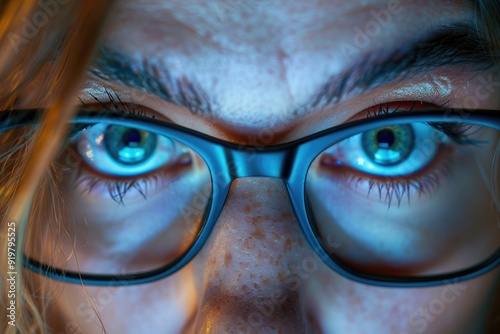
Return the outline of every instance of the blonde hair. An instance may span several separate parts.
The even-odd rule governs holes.
[[[35,275],[22,268],[21,252],[26,230],[26,214],[36,190],[41,183],[48,183],[52,181],[44,178],[62,137],[65,132],[65,125],[74,113],[70,112],[75,104],[74,97],[77,90],[78,79],[83,75],[87,64],[92,57],[99,34],[105,22],[111,1],[82,1],[60,0],[46,1],[22,0],[3,1],[0,25],[1,48],[0,59],[0,78],[6,85],[2,85],[0,94],[2,110],[14,108],[20,90],[39,74],[45,64],[49,63],[53,64],[54,69],[48,73],[45,87],[41,87],[50,98],[50,104],[36,132],[23,133],[12,144],[22,145],[18,151],[3,160],[0,167],[2,171],[0,201],[0,210],[3,228],[7,222],[14,222],[17,233],[16,248],[16,318],[17,329],[5,322],[4,315],[0,323],[0,332],[5,333],[36,333],[48,331],[43,315],[47,307],[44,290],[36,284]],[[1,255],[0,272],[9,272],[7,265],[7,238],[0,238]],[[0,292],[2,309],[8,305],[8,287],[2,283]],[[2,143],[9,143],[10,138],[2,138]]]
[[[62,198],[53,198],[58,194],[53,167],[51,162],[65,133],[65,123],[73,116],[72,108],[77,85],[93,55],[98,37],[113,1],[31,0],[13,0],[0,2],[0,51],[0,80],[5,84],[0,86],[0,110],[13,109],[20,90],[43,70],[44,65],[50,62],[54,69],[46,76],[46,85],[40,88],[49,98],[50,103],[36,132],[14,132],[0,136],[0,143],[17,149],[7,157],[0,157],[0,212],[2,232],[8,222],[15,222],[17,231],[16,270],[18,274],[16,284],[16,321],[17,329],[5,323],[5,316],[0,317],[0,333],[31,333],[48,332],[45,316],[49,299],[47,291],[34,274],[22,267],[21,251],[24,242],[29,237],[26,226],[26,215],[32,203],[37,203],[40,198],[48,198],[54,206]],[[497,27],[500,14],[500,4],[494,0],[477,0],[476,5],[477,19],[486,38],[490,43],[497,61],[500,48],[500,32]],[[9,271],[7,265],[7,238],[3,233],[0,242],[1,255],[0,262],[0,272],[5,273]],[[3,278],[0,287],[0,309],[5,310],[8,304],[8,289]],[[54,215],[60,210],[51,206],[49,212]],[[41,227],[37,227],[32,234],[42,233]]]

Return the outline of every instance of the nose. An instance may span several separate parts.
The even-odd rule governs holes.
[[[313,259],[314,254],[304,238],[294,214],[285,185],[282,180],[265,178],[244,178],[234,182],[222,212],[212,233],[201,251],[194,260],[193,267],[199,303],[195,326],[198,333],[308,333],[313,331],[309,328],[311,310],[302,303],[300,280],[306,278],[308,265],[304,259]],[[304,271],[303,263],[307,267]]]

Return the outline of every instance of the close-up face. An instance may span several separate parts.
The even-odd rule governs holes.
[[[214,226],[196,256],[172,274],[150,283],[115,286],[92,286],[41,279],[53,292],[47,321],[54,333],[192,333],[389,333],[393,334],[488,333],[499,326],[499,290],[500,272],[497,268],[469,280],[426,287],[394,287],[361,283],[336,272],[321,255],[327,254],[342,267],[374,276],[409,277],[445,274],[474,266],[497,253],[500,242],[498,164],[500,130],[474,125],[456,128],[420,123],[416,126],[400,123],[351,135],[318,149],[317,156],[285,162],[283,166],[306,164],[303,188],[290,186],[276,175],[263,157],[258,174],[239,170],[232,184],[218,215],[209,217]],[[258,153],[263,147],[288,143],[339,125],[398,111],[439,108],[500,110],[500,74],[476,33],[477,19],[472,1],[382,0],[259,0],[255,1],[235,0],[119,0],[111,10],[98,43],[98,51],[80,84],[79,109],[131,112],[208,135],[238,147],[253,146]],[[201,152],[174,134],[171,138],[143,130],[98,124],[74,134],[57,162],[77,161],[79,168],[62,168],[59,200],[64,200],[67,219],[63,231],[50,230],[43,251],[27,252],[31,258],[76,272],[117,275],[151,271],[174,261],[184,255],[196,240],[213,200],[209,196],[217,186],[215,164],[206,157],[217,148]],[[38,77],[19,101],[19,109],[47,107],[31,89],[44,80]],[[306,224],[311,226],[321,251],[317,253],[303,231]],[[292,200],[298,188],[305,197],[304,218],[297,211],[303,207]],[[411,183],[392,175],[413,175]]]

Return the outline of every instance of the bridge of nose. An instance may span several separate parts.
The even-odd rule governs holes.
[[[266,177],[283,178],[287,177],[293,160],[294,152],[286,150],[282,150],[264,151],[263,148],[256,147],[254,148],[247,148],[239,150],[235,150],[229,151],[234,167],[235,178],[254,177]]]
[[[215,324],[210,333],[229,332],[228,328],[242,325],[241,331],[257,333],[276,333],[277,328],[286,333],[304,333],[306,318],[298,304],[301,290],[288,288],[295,275],[293,271],[296,265],[300,266],[305,258],[313,257],[313,251],[308,246],[295,219],[290,201],[286,200],[288,193],[284,182],[275,178],[261,177],[250,177],[234,181],[225,206],[211,235],[200,255],[195,260],[196,276],[199,281],[200,304],[204,306],[197,318],[197,329],[207,328],[208,324]],[[273,311],[263,314],[260,325],[255,325],[250,314],[259,314],[264,299]],[[304,280],[302,285],[305,290],[307,285]],[[256,159],[254,163],[263,163]]]

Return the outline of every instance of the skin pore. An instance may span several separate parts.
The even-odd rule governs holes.
[[[327,107],[308,108],[310,100],[329,78],[342,75],[350,67],[367,59],[378,59],[411,42],[426,32],[454,22],[473,22],[472,12],[464,3],[457,1],[350,1],[344,0],[318,1],[195,1],[126,0],[118,2],[101,41],[107,49],[129,58],[136,64],[144,64],[143,59],[166,70],[187,88],[188,82],[199,88],[212,104],[209,112],[192,112],[185,106],[106,77],[90,74],[83,81],[80,99],[90,105],[95,103],[94,97],[105,103],[110,99],[106,92],[113,91],[123,102],[139,106],[158,118],[200,131],[221,139],[242,144],[252,143],[261,129],[267,129],[273,134],[267,145],[290,141],[366,115],[366,110],[379,104],[404,101],[461,107],[492,72],[488,70],[476,70],[472,63],[436,67],[417,72],[405,79],[383,81],[366,89],[351,89]],[[299,228],[284,183],[279,179],[247,178],[235,182],[213,232],[201,251],[186,267],[168,278],[151,284],[125,287],[88,287],[52,282],[57,299],[52,308],[51,325],[56,333],[71,333],[77,327],[84,333],[100,333],[100,326],[93,309],[97,309],[108,333],[430,333],[483,333],[499,275],[498,270],[471,281],[432,288],[401,289],[367,286],[344,279],[317,260]],[[481,94],[477,108],[498,109],[500,105],[497,94]],[[371,20],[379,25],[362,41],[356,36]],[[436,299],[445,301],[445,310],[437,316],[428,311]],[[139,217],[142,207],[124,207],[124,214]],[[383,10],[388,16],[375,18]]]

